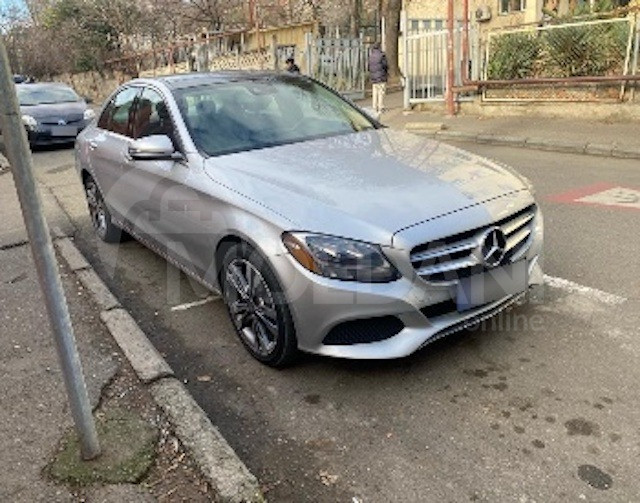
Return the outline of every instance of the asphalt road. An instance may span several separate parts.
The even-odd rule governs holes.
[[[410,501],[431,502],[488,501],[544,502],[559,501],[639,501],[638,465],[640,453],[640,365],[640,262],[637,258],[639,209],[575,203],[577,195],[611,185],[640,189],[640,168],[638,162],[475,145],[465,147],[516,167],[533,181],[546,216],[546,273],[556,279],[528,306],[520,307],[479,330],[462,333],[430,346],[407,359],[384,362],[354,362],[307,356],[295,367],[280,372],[259,365],[240,347],[220,300],[187,309],[171,309],[208,295],[161,259],[132,240],[119,246],[100,244],[92,235],[81,191],[73,169],[73,150],[44,151],[34,154],[38,175],[59,199],[78,228],[77,243],[123,303],[129,309],[247,465],[261,479],[270,501],[357,502]]]

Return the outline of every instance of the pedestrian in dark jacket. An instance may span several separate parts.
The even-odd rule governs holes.
[[[386,88],[388,77],[388,65],[386,55],[381,49],[380,44],[376,42],[371,50],[369,58],[369,65],[370,79],[372,83],[372,107],[376,114],[379,115],[384,111],[384,99],[386,92]]]
[[[293,57],[291,57],[286,60],[287,67],[287,71],[290,73],[295,74],[301,74],[299,66],[295,63],[295,61]]]

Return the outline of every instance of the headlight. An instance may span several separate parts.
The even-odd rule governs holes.
[[[94,119],[96,114],[95,113],[92,109],[86,109],[84,112],[84,117],[83,117],[85,121],[89,121]]]
[[[29,115],[22,115],[22,121],[25,126],[31,130],[32,130],[36,129],[38,124],[37,120],[33,117]]]
[[[282,238],[285,246],[296,260],[305,268],[319,275],[335,279],[371,283],[389,282],[398,279],[399,275],[395,268],[390,264],[377,245],[332,236],[303,233],[285,233]]]

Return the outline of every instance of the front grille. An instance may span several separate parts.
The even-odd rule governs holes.
[[[379,317],[348,321],[333,327],[324,339],[322,344],[329,345],[347,345],[377,342],[388,339],[398,334],[405,327],[401,320],[394,316]]]
[[[487,230],[493,227],[500,227],[506,238],[506,253],[501,264],[504,264],[518,260],[525,254],[531,243],[531,237],[535,213],[535,205],[531,205],[516,213],[493,224],[460,233],[435,241],[416,246],[411,252],[410,257],[412,264],[419,276],[431,283],[451,284],[462,278],[488,270],[474,251],[480,246],[482,238]]]
[[[53,126],[58,126],[60,118],[52,117],[47,117],[40,120],[39,122],[44,125]],[[82,122],[83,118],[82,116],[75,116],[64,119],[66,125],[78,125]]]

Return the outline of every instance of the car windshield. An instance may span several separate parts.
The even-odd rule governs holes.
[[[248,80],[214,83],[202,86],[179,89],[173,92],[194,142],[199,150],[210,156],[258,149],[324,137],[339,135],[376,128],[375,124],[352,105],[324,87],[308,79],[282,76],[277,78]]]
[[[20,105],[25,106],[31,106],[45,104],[51,104],[75,102],[81,101],[79,97],[72,89],[64,87],[36,87],[26,84],[23,86],[17,86],[17,93]]]

